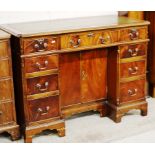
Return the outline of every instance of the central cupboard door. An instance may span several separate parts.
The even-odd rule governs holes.
[[[107,75],[107,53],[106,49],[96,49],[94,50],[84,51],[72,53],[68,53],[60,54],[59,64],[60,70],[60,76],[59,74],[60,80],[60,89],[61,97],[60,101],[62,107],[65,107],[73,105],[80,103],[84,103],[86,102],[93,101],[106,98]]]
[[[81,52],[81,91],[81,101],[84,102],[94,101],[96,100],[105,99],[106,97],[107,76],[107,53],[106,49],[96,49],[94,50],[93,50]]]

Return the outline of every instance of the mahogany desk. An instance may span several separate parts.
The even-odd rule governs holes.
[[[11,40],[11,45],[13,57],[14,77],[17,110],[18,120],[23,129],[25,136],[25,142],[31,142],[34,135],[46,129],[57,129],[59,136],[65,136],[65,125],[63,119],[78,113],[89,111],[98,111],[101,117],[108,116],[116,122],[120,122],[123,115],[130,110],[135,109],[141,110],[141,115],[147,115],[147,103],[145,98],[146,94],[146,65],[148,34],[148,21],[134,20],[125,17],[107,16],[98,16],[92,17],[46,21],[22,23],[1,25],[0,27],[12,35]]]

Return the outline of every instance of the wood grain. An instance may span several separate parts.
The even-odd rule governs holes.
[[[0,80],[0,101],[3,100],[9,100],[13,99],[13,83],[12,79],[7,79],[9,80]]]
[[[33,78],[27,79],[27,95],[39,94],[40,93],[48,92],[56,90],[58,90],[58,75],[47,75],[49,76],[45,76]]]
[[[126,78],[134,76],[143,75],[147,74],[146,73],[146,61],[144,60],[140,60],[142,61],[137,61],[126,63],[122,63],[120,66],[120,77],[122,78]]]
[[[12,140],[16,140],[19,139],[20,135],[19,129],[19,125],[17,125],[16,116],[15,104],[14,97],[14,90],[12,72],[12,60],[10,46],[10,34],[7,33],[0,30],[0,133],[6,132],[9,134],[10,134]]]
[[[15,83],[16,99],[18,110],[18,115],[19,121],[24,130],[25,142],[32,142],[32,136],[41,132],[47,129],[57,129],[59,136],[65,136],[64,122],[59,124],[60,119],[79,113],[90,111],[96,111],[100,112],[100,116],[104,116],[109,114],[114,121],[119,122],[124,114],[130,110],[134,109],[140,109],[143,116],[147,114],[147,103],[145,99],[145,81],[146,83],[144,65],[141,61],[146,61],[148,36],[147,33],[147,26],[150,22],[120,17],[105,16],[107,17],[98,17],[71,19],[62,20],[46,21],[4,25],[0,26],[12,34],[11,41],[13,51],[14,67],[14,79]],[[134,67],[135,65],[139,66],[141,72],[136,77],[131,77],[124,71],[129,66]],[[43,90],[47,79],[49,82],[49,89],[42,93],[35,89],[36,84],[41,83]],[[52,41],[55,45],[51,45],[51,39],[56,36],[56,41]],[[36,68],[36,63],[39,64],[40,67]],[[139,75],[143,73],[145,75]],[[107,110],[107,104],[109,108]]]
[[[0,40],[0,58],[5,58],[9,56],[8,47],[9,43],[8,45],[8,41],[4,40]]]
[[[120,58],[128,58],[140,56],[144,56],[146,54],[147,50],[147,44],[145,43],[141,44],[136,44],[126,45],[120,46]],[[138,50],[136,53],[136,48]],[[132,55],[133,52],[133,57]],[[132,54],[131,52],[132,50]]]
[[[101,50],[94,50],[83,52],[81,54],[81,92],[82,102],[94,101],[95,100],[106,98],[107,80],[107,50],[99,49]]]
[[[14,115],[12,114],[14,113],[13,108],[13,103],[8,102],[6,103],[1,103],[0,106],[0,125],[5,125],[11,123],[13,123],[14,119]]]
[[[128,102],[140,99],[145,99],[145,79],[141,79],[143,80],[139,80],[126,83],[121,83],[120,88],[120,103],[123,104],[123,102]],[[129,90],[131,90],[132,91],[130,95]],[[135,91],[136,90],[138,91]]]
[[[61,104],[62,108],[66,106],[67,106],[79,103],[81,102],[81,87],[80,82],[81,84],[80,69],[80,53],[78,52],[76,53],[72,53],[60,54],[59,58],[60,65],[59,63],[60,75],[59,73],[60,86],[61,100]]]
[[[120,40],[121,41],[127,41],[140,39],[144,39],[148,38],[147,27],[130,27],[132,28],[128,28],[120,30],[120,38],[119,36]],[[138,36],[136,37],[135,35],[134,39],[131,39],[130,34],[132,31],[132,30],[136,30],[138,32]]]
[[[58,55],[56,54],[52,54],[54,55],[49,55],[41,56],[26,58],[24,60],[25,68],[25,72],[28,73],[43,71],[48,70],[54,69],[58,68]]]
[[[54,50],[59,49],[59,37],[55,36],[46,36],[41,37],[33,38],[28,38],[23,40],[23,50],[25,54],[27,54],[35,52],[39,52],[43,51]],[[37,48],[36,46],[37,44]]]
[[[12,75],[11,71],[12,73],[10,61],[7,57],[7,59],[0,60],[0,78],[8,77],[12,76]]]
[[[42,120],[47,119],[52,117],[56,117],[60,115],[59,108],[59,96],[53,96],[55,97],[50,97],[36,100],[28,101],[27,106],[28,111],[29,115],[29,119],[26,121],[30,122]]]

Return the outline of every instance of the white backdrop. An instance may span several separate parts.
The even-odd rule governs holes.
[[[7,23],[11,23],[22,22],[29,21],[44,20],[49,19],[64,18],[81,17],[85,16],[89,16],[104,15],[117,15],[117,11],[100,11],[96,12],[98,11],[84,12],[76,12],[78,11],[73,12],[69,11],[71,12],[57,12],[59,11],[55,12],[57,11],[53,12],[48,11],[44,12],[0,12],[0,24]]]

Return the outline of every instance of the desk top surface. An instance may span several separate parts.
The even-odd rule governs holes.
[[[126,17],[110,16],[94,16],[92,17],[88,17],[76,18],[66,19],[48,20],[44,21],[28,22],[20,23],[6,24],[0,25],[0,28],[10,33],[10,34],[14,35],[18,37],[27,37],[44,35],[57,34],[69,33],[74,32],[78,32],[87,31],[104,29],[111,28],[127,27],[132,26],[136,26],[147,25],[150,23],[147,21],[131,19]]]

